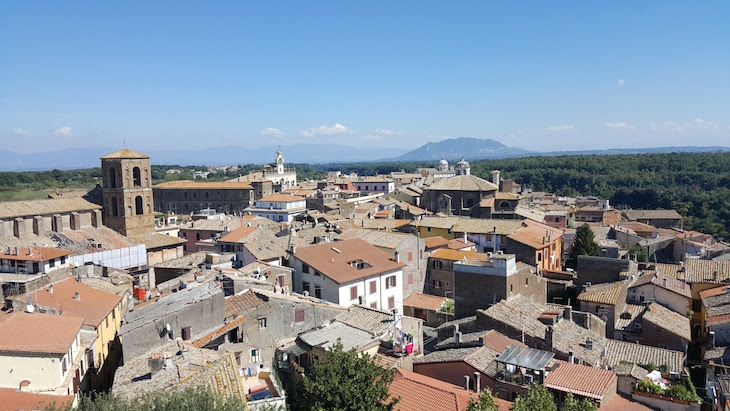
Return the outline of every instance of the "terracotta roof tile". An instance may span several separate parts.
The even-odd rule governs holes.
[[[545,380],[545,387],[582,396],[600,400],[607,394],[612,384],[616,378],[616,374],[612,371],[602,369],[558,360],[556,368],[549,372]]]
[[[41,394],[29,392],[22,392],[15,389],[7,388],[0,388],[0,411],[30,410],[43,409],[47,405],[54,405],[56,409],[65,409],[65,405],[70,405],[74,400],[74,396],[70,395],[59,395]]]
[[[9,352],[66,354],[80,331],[84,321],[84,318],[37,313],[16,312],[8,315],[7,319],[0,323],[0,351]]]
[[[623,362],[639,364],[647,364],[652,363],[658,366],[666,365],[670,372],[681,372],[684,367],[684,354],[678,351],[649,346],[635,343],[609,339],[606,348],[606,362],[609,367],[614,367]]]
[[[306,201],[306,198],[289,194],[271,194],[260,199],[256,201],[259,202],[291,202]]]
[[[654,273],[642,275],[628,287],[630,288],[639,287],[648,284],[652,284],[690,299],[692,298],[690,286],[685,282],[675,277],[672,277],[660,272],[652,272]]]
[[[717,287],[701,291],[699,294],[700,299],[704,299],[716,296],[723,295],[727,294],[730,287],[726,286],[720,286],[718,287]]]
[[[643,316],[643,323],[650,322],[688,341],[691,341],[691,333],[690,320],[685,316],[667,308],[656,302],[653,302],[648,305],[647,309]]]
[[[38,306],[62,311],[62,316],[85,318],[84,324],[95,328],[99,326],[105,319],[121,302],[123,296],[108,293],[77,282],[76,278],[69,278],[39,289],[31,295],[26,294],[13,297],[12,298],[26,303],[28,296],[33,296],[33,303]],[[79,292],[79,299],[75,300],[75,294]],[[53,287],[53,293],[48,290]]]
[[[344,284],[356,280],[399,270],[403,268],[405,264],[395,262],[388,253],[360,239],[352,239],[331,243],[322,243],[297,249],[293,257],[298,259],[340,284]],[[350,263],[360,260],[364,261],[369,266],[359,269]]]
[[[226,318],[241,316],[246,310],[260,306],[266,303],[255,293],[250,291],[242,294],[226,297],[225,300]]]
[[[596,411],[652,411],[652,409],[642,404],[623,397],[617,393],[604,405]]]
[[[85,211],[101,209],[101,206],[92,203],[82,198],[75,198],[47,199],[20,201],[12,201],[0,202],[0,218],[22,217],[40,215],[65,214],[77,211]]]
[[[18,254],[15,254],[15,250],[6,250],[0,255],[0,259],[30,261],[48,261],[70,255],[70,251],[54,248],[33,246],[35,247],[26,247],[18,249]]]
[[[122,149],[117,151],[103,156],[102,155],[101,159],[122,159],[120,158],[129,159],[129,158],[136,159],[147,159],[151,157],[125,148]]]
[[[504,352],[508,346],[512,345],[516,346],[525,347],[527,346],[525,344],[517,340],[515,340],[495,330],[489,330],[483,335],[484,345],[487,346],[500,353]]]
[[[390,398],[401,398],[394,409],[398,411],[461,411],[465,410],[469,400],[477,397],[476,393],[468,391],[462,388],[430,377],[400,369],[396,373],[395,377],[389,388]]]
[[[256,231],[257,227],[242,226],[237,228],[220,238],[218,242],[232,243],[236,243],[240,242],[250,234]]]
[[[468,247],[472,247],[476,245],[474,242],[467,240],[462,239],[464,238],[457,238],[450,241],[449,241],[447,246],[449,249],[453,249],[458,250]]]
[[[578,295],[578,300],[588,302],[603,304],[615,305],[623,287],[627,281],[617,281],[619,282],[606,283],[594,285],[589,287]]]
[[[432,236],[434,237],[430,237],[423,239],[423,240],[427,249],[431,249],[445,247],[449,244],[449,240],[441,236]]]
[[[177,181],[171,181],[158,184],[152,187],[154,189],[198,189],[221,190],[233,190],[237,189],[241,190],[251,190],[252,188],[249,182],[200,182],[188,180],[179,180]]]
[[[681,265],[656,263],[651,265],[659,272],[665,274],[669,277],[677,278],[688,283],[721,283],[726,280],[730,279],[730,261],[697,260],[691,259],[686,261]]]
[[[474,251],[465,251],[442,248],[433,252],[430,256],[430,258],[447,260],[454,261],[459,261],[465,259],[472,261],[489,261],[488,254]]]
[[[447,298],[419,293],[416,292],[407,297],[403,302],[403,307],[412,307],[426,310],[437,311],[442,305]]]
[[[508,239],[512,240],[536,249],[542,249],[558,241],[562,237],[563,233],[561,230],[530,220],[522,220],[522,227],[514,233],[508,236]],[[547,235],[547,234],[549,234],[549,240]]]
[[[210,333],[193,342],[192,345],[197,348],[201,348],[211,341],[230,331],[239,326],[245,322],[245,317],[240,316]]]

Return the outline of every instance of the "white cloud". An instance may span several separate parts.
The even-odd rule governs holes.
[[[376,135],[393,135],[394,133],[393,131],[386,129],[376,129],[375,132]]]
[[[629,130],[634,130],[637,128],[636,127],[632,125],[625,122],[608,122],[604,125],[608,128],[614,129]]]
[[[352,131],[340,123],[336,123],[331,126],[321,126],[317,127],[307,130],[300,130],[299,133],[300,136],[309,138],[313,137],[326,136],[334,136],[347,134]]]
[[[547,131],[571,131],[576,129],[573,125],[559,125],[557,126],[549,126],[545,127],[546,132]]]
[[[62,137],[71,137],[72,135],[72,127],[68,126],[64,126],[58,128],[54,130],[54,135]]]
[[[279,129],[275,128],[269,127],[259,132],[261,133],[258,133],[263,136],[267,136],[281,138],[286,136],[286,134]]]
[[[617,83],[619,85],[617,86],[623,87],[625,83],[623,79],[619,79]]]
[[[23,137],[27,137],[32,136],[33,133],[30,130],[22,128],[15,128],[13,131],[13,135]]]
[[[673,121],[666,121],[662,123],[651,123],[651,127],[652,131],[669,132],[674,132],[678,133],[685,132],[718,131],[722,128],[719,123],[711,121],[707,121],[702,118],[697,118],[693,121],[681,124]]]

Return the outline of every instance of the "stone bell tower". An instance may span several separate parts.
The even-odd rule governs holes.
[[[154,224],[153,193],[151,183],[151,170],[149,156],[125,148],[116,152],[101,157],[101,165],[103,177],[103,224],[126,236],[137,237],[154,232]]]

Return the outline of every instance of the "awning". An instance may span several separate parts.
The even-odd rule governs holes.
[[[503,363],[535,370],[544,370],[547,365],[553,358],[555,354],[551,352],[525,347],[510,345],[497,359],[497,361]]]
[[[289,355],[298,356],[307,352],[312,348],[298,340],[297,341],[290,343],[279,349],[280,353],[285,353]]]

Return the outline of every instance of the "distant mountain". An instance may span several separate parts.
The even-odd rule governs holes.
[[[430,142],[414,150],[408,152],[398,157],[389,159],[392,161],[436,161],[441,160],[442,156],[448,160],[458,160],[463,157],[470,160],[485,159],[493,159],[524,156],[534,154],[527,150],[519,148],[507,146],[493,139],[484,139],[465,137],[458,137],[460,138],[449,139],[437,142]]]
[[[151,157],[151,164],[202,165],[264,164],[274,162],[278,146],[252,147],[237,146],[183,149],[149,150],[138,150]],[[58,151],[24,154],[0,149],[0,171],[36,171],[56,169],[72,169],[100,167],[100,157],[118,150],[119,148],[92,147],[68,149]],[[382,148],[364,149],[341,145],[321,144],[301,144],[281,147],[286,163],[303,163],[362,162],[373,161],[390,155],[404,153],[407,149]]]

